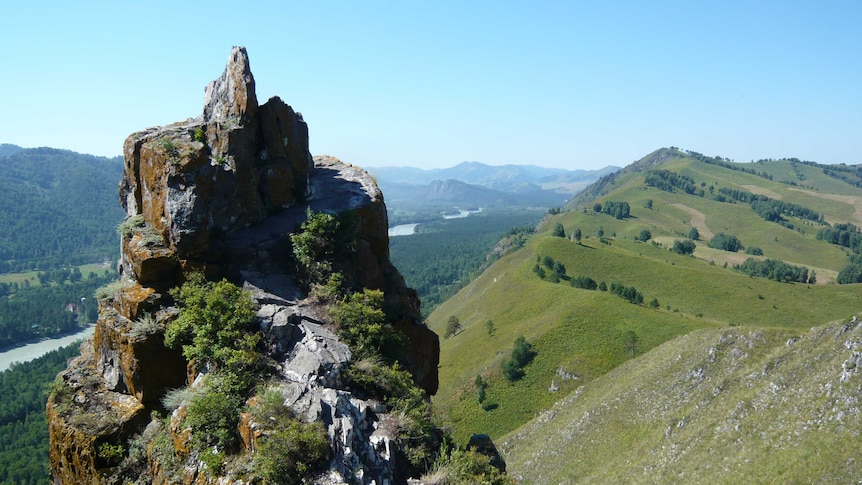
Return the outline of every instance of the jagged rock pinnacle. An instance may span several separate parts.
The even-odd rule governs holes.
[[[239,123],[244,124],[255,116],[258,107],[258,103],[255,92],[255,81],[250,69],[249,60],[245,47],[233,46],[225,70],[219,78],[211,82],[205,89],[205,101],[203,117],[205,122],[225,122],[233,119]]]

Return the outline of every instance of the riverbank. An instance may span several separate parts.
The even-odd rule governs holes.
[[[23,363],[37,358],[59,348],[72,344],[76,341],[85,339],[93,335],[95,329],[95,325],[91,325],[86,328],[76,333],[55,339],[47,339],[27,344],[23,346],[10,349],[0,353],[0,372],[8,370],[13,363],[18,362]]]

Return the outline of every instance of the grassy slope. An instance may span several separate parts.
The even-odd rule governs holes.
[[[457,316],[465,327],[462,333],[441,342],[441,388],[434,400],[459,440],[475,432],[485,432],[496,438],[513,430],[579,386],[606,373],[631,358],[623,338],[628,329],[637,332],[641,353],[697,328],[715,328],[729,325],[768,326],[798,331],[819,322],[843,318],[857,309],[859,286],[784,284],[747,276],[721,266],[724,261],[745,260],[745,255],[712,250],[699,240],[696,258],[679,256],[654,245],[632,240],[644,228],[668,242],[689,232],[694,211],[704,214],[705,224],[712,231],[737,235],[746,246],[760,246],[766,255],[816,269],[820,283],[828,282],[847,261],[842,250],[813,238],[818,227],[790,220],[802,230],[791,230],[759,218],[747,204],[718,203],[709,199],[644,187],[641,173],[623,173],[600,200],[629,201],[633,217],[623,221],[589,211],[573,210],[551,218],[525,248],[495,263],[490,269],[430,315],[429,325],[442,335],[449,316]],[[789,162],[755,164],[757,171],[772,171],[775,181],[687,159],[670,159],[663,166],[718,188],[724,186],[767,192],[825,213],[835,220],[854,221],[854,199],[841,202],[808,195],[780,182],[795,174]],[[632,305],[611,294],[587,291],[539,280],[532,270],[537,256],[549,256],[564,263],[570,276],[588,275],[598,281],[636,286],[647,301],[655,297],[661,304],[659,311]],[[500,364],[507,357],[516,336],[524,334],[538,352],[523,380],[511,385],[501,377]],[[862,191],[824,176],[818,168],[796,165],[817,194],[859,197]],[[569,234],[577,226],[588,237],[581,246],[561,238],[550,237],[550,229],[559,221]],[[477,403],[474,379],[481,374],[488,383],[486,411]],[[617,236],[611,245],[601,244],[594,235],[600,227],[607,236]],[[563,381],[555,374],[559,366],[581,378]],[[492,320],[497,331],[489,337],[484,322]],[[561,389],[556,393],[547,392],[553,381]],[[653,209],[644,208],[647,199],[653,200]]]
[[[862,329],[856,328],[838,337],[842,324],[831,324],[807,331],[796,343],[788,344],[788,338],[800,334],[778,329],[719,329],[694,332],[664,344],[643,357],[628,362],[566,397],[549,411],[501,443],[511,473],[531,483],[851,483],[862,474],[862,463],[858,459],[858,434],[862,421],[859,411],[862,377],[853,372],[847,382],[841,382],[842,364],[854,354],[845,344],[862,340]]]

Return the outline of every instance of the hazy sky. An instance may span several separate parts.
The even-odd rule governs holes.
[[[762,158],[794,157],[828,163],[862,163],[862,1],[559,1],[291,2],[77,1],[6,2],[0,14],[0,44],[2,48],[0,141],[28,147],[49,146],[106,156],[120,155],[124,137],[135,131],[200,115],[205,84],[220,76],[232,45],[247,46],[261,104],[276,94],[303,114],[309,125],[313,154],[330,154],[360,166],[408,165],[426,168],[451,166],[464,161],[529,164],[577,169],[626,164],[661,146],[674,146],[743,161]]]

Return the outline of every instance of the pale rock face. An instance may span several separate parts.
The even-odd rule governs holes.
[[[232,119],[244,124],[255,116],[258,107],[253,76],[251,72],[247,53],[245,47],[233,47],[228,61],[228,66],[220,78],[211,82],[205,89],[204,118],[205,122],[226,122]]]

